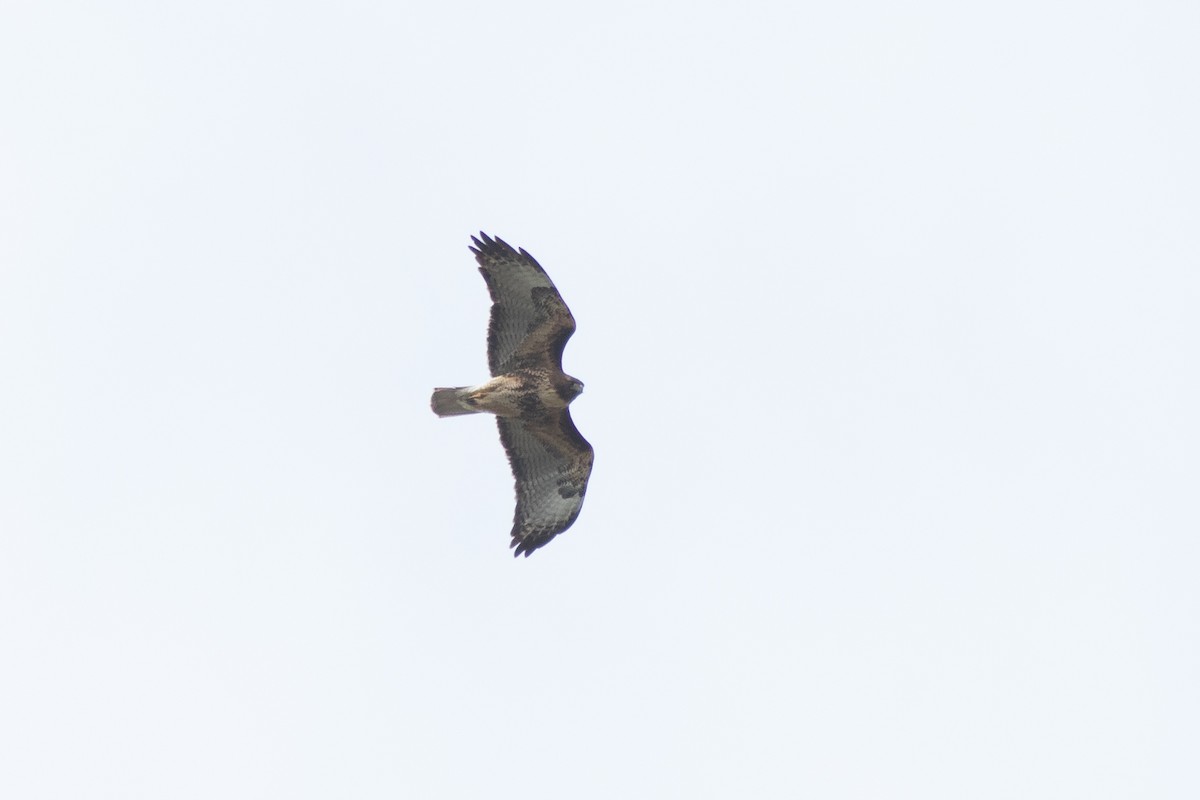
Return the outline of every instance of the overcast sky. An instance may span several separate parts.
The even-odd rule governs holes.
[[[0,796],[39,798],[834,798],[1167,798],[1200,797],[1200,320],[1200,5],[1186,2],[748,2],[742,3],[6,2],[0,45]],[[491,418],[434,418],[430,388],[483,380],[488,294],[466,246],[480,229],[527,249],[548,269],[579,322],[564,367],[587,384],[572,413],[597,454],[587,501],[577,525],[527,560],[510,557],[513,482]]]

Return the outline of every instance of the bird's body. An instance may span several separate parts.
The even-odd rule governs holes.
[[[574,426],[567,406],[582,392],[583,383],[561,371],[563,347],[575,329],[574,319],[544,270],[528,253],[481,233],[473,248],[493,301],[488,337],[488,356],[492,379],[478,386],[435,389],[431,399],[432,410],[441,417],[486,412],[496,415],[501,438],[515,478],[517,501],[512,537],[515,555],[527,555],[572,525],[580,512],[593,462],[593,449]]]
[[[503,417],[521,417],[529,419],[565,409],[573,397],[569,380],[556,380],[557,376],[545,370],[525,369],[498,376],[478,386],[436,389],[432,402],[433,410],[441,416],[487,412]]]

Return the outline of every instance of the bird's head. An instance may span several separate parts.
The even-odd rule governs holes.
[[[571,376],[565,376],[566,379],[562,388],[562,393],[565,399],[568,403],[581,394],[583,390],[584,386],[583,382],[578,379]]]

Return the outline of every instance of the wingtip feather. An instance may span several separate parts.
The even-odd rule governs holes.
[[[515,534],[509,548],[514,548],[514,558],[523,556],[527,558],[545,542],[539,541],[534,537],[518,538]]]
[[[514,256],[517,255],[518,251],[501,238],[491,236],[480,230],[479,237],[471,236],[475,246],[469,248],[479,258],[484,257],[485,251],[492,250],[497,250],[505,252]],[[525,256],[531,258],[524,249],[520,249],[520,253]]]

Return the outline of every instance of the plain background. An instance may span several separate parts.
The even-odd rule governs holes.
[[[1200,6],[1191,2],[617,3],[5,2],[0,48],[0,795],[36,798],[1192,798],[1200,796],[1199,380]],[[429,389],[483,379],[487,294],[466,245],[480,228],[530,250],[549,270],[580,323],[564,364],[588,385],[573,414],[597,452],[588,500],[577,526],[528,560],[509,557],[512,481],[490,418],[435,419]]]

